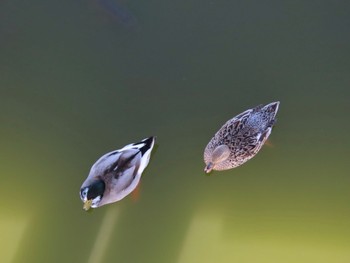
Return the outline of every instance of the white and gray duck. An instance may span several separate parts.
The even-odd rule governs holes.
[[[217,132],[207,145],[204,152],[205,172],[209,173],[213,170],[219,171],[231,169],[239,166],[251,159],[257,154],[268,138],[276,121],[276,116],[279,106],[279,101],[264,105],[260,105],[254,108],[249,109],[227,121]]]
[[[142,174],[149,162],[152,150],[155,143],[155,137],[149,137],[139,142],[126,145],[122,148],[105,154],[94,163],[87,178],[81,186],[80,197],[84,204],[83,208],[87,211],[90,207],[95,208],[121,200],[132,192],[138,185]]]

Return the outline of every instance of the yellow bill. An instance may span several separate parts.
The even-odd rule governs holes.
[[[83,209],[86,211],[90,209],[92,204],[92,200],[88,200],[84,202]]]

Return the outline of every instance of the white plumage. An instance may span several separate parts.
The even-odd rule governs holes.
[[[92,167],[87,178],[81,186],[80,195],[81,198],[84,203],[84,209],[87,210],[91,207],[96,208],[106,204],[112,203],[121,200],[133,191],[137,186],[140,180],[142,173],[149,163],[151,153],[155,143],[155,137],[150,137],[136,143],[129,144],[118,150],[106,154],[99,158]]]

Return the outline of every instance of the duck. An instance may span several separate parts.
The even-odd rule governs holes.
[[[247,110],[239,114],[226,122],[216,133],[208,143],[204,151],[204,159],[205,165],[204,172],[208,174],[213,170],[218,171],[228,170],[240,166],[255,156],[262,147],[270,135],[273,127],[276,121],[276,115],[278,111],[280,102],[276,101],[265,105],[259,105],[253,108]]]
[[[120,149],[107,153],[101,157],[93,164],[87,177],[83,183],[80,190],[80,197],[84,204],[83,209],[87,211],[91,208],[97,208],[107,204],[113,203],[121,200],[135,190],[139,183],[143,172],[148,165],[156,139],[154,135],[138,142],[129,144]]]

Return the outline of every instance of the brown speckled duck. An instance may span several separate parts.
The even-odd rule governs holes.
[[[241,165],[255,156],[264,144],[271,132],[273,126],[276,120],[276,116],[279,106],[279,101],[264,105],[260,105],[254,108],[247,110],[231,119],[224,124],[210,141],[206,147],[204,153],[204,160],[206,165],[204,171],[209,174],[212,170],[221,171],[231,169]]]

